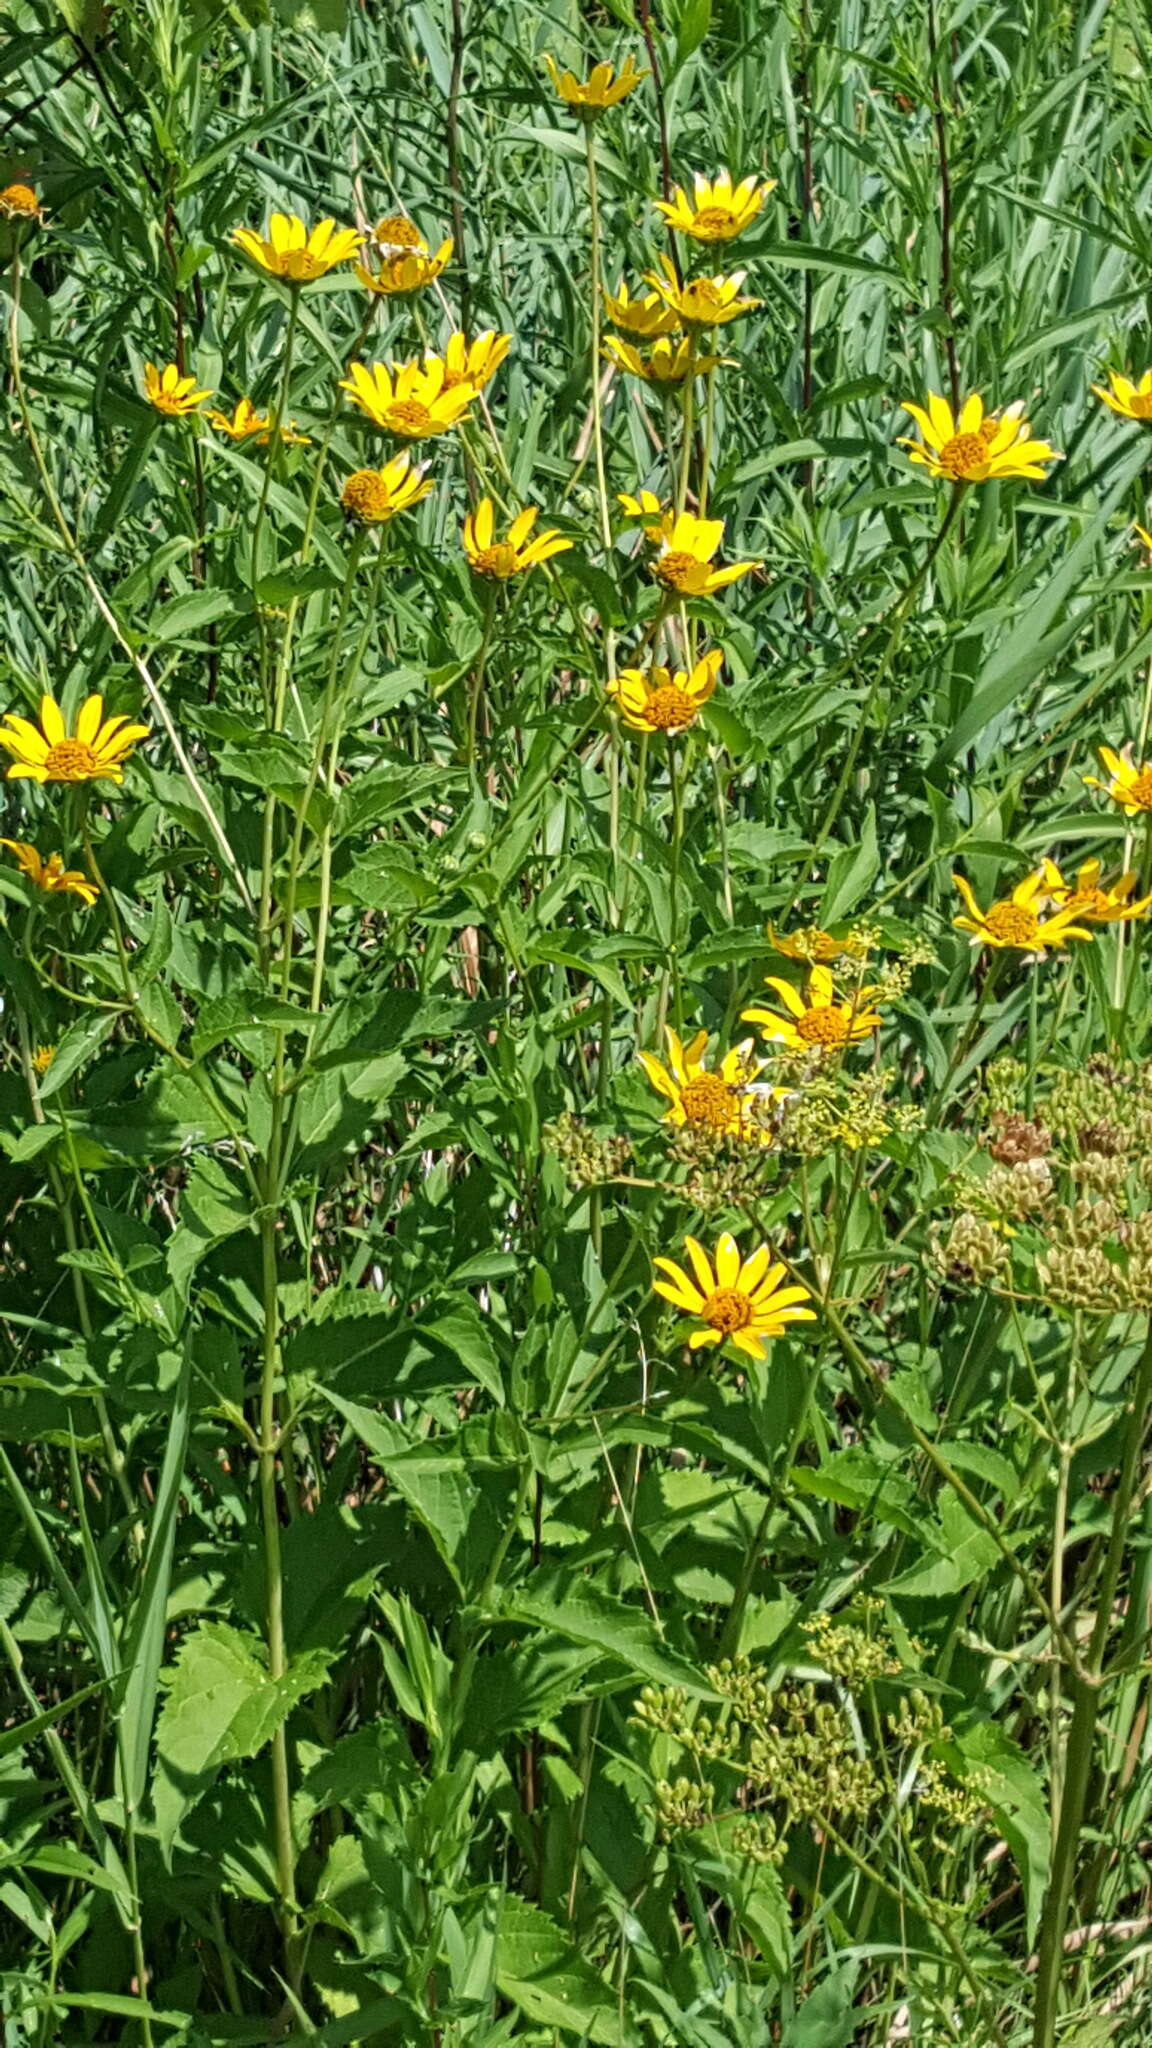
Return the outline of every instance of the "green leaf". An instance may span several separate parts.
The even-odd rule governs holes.
[[[627,1603],[593,1581],[556,1572],[508,1594],[499,1610],[501,1618],[545,1628],[574,1642],[596,1647],[624,1670],[655,1684],[679,1686],[697,1698],[714,1698],[716,1694],[694,1665],[666,1646],[654,1622],[645,1610]]]
[[[496,1939],[496,1978],[500,1993],[535,2022],[610,2048],[623,2048],[633,2038],[620,2016],[617,1992],[594,1971],[569,1938],[544,1911],[526,1901],[504,1895],[500,1902]]]
[[[116,1026],[120,1012],[101,1011],[87,1013],[70,1026],[58,1043],[50,1066],[40,1083],[39,1091],[41,1100],[47,1100],[61,1089],[67,1081],[89,1064]]]

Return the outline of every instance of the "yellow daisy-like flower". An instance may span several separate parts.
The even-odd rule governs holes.
[[[593,120],[625,98],[649,75],[648,71],[638,71],[633,56],[629,54],[618,76],[614,76],[614,67],[605,62],[596,65],[583,83],[570,71],[561,72],[553,57],[545,53],[544,62],[548,69],[554,88],[562,100],[584,119]]]
[[[1121,416],[1143,423],[1152,422],[1152,367],[1143,371],[1135,383],[1120,372],[1109,371],[1111,391],[1093,383],[1091,389],[1108,407]]]
[[[370,241],[380,257],[380,270],[371,271],[358,261],[355,274],[367,289],[380,296],[398,296],[420,291],[440,275],[451,258],[454,246],[452,238],[445,238],[434,256],[426,240],[407,217],[395,214],[381,221],[373,231]]]
[[[908,448],[911,462],[927,467],[933,475],[954,482],[970,483],[996,479],[1043,478],[1046,474],[1043,464],[1064,458],[1046,442],[1033,438],[1020,401],[1000,412],[985,414],[982,398],[975,394],[966,399],[957,417],[945,399],[930,391],[926,407],[904,400],[901,408],[912,416],[924,438],[898,437],[899,444]]]
[[[1051,904],[1088,924],[1130,921],[1144,914],[1152,902],[1152,893],[1135,901],[1131,901],[1137,878],[1135,871],[1126,871],[1109,884],[1103,886],[1100,880],[1102,864],[1099,858],[1091,858],[1080,865],[1073,881],[1066,880],[1056,862],[1046,857],[1042,864],[1045,892]]]
[[[213,395],[211,389],[197,389],[194,376],[182,375],[176,363],[167,364],[161,372],[152,362],[146,362],[144,380],[145,397],[153,407],[168,417],[185,417],[197,411],[202,402]]]
[[[1084,779],[1086,786],[1101,789],[1124,809],[1129,816],[1152,810],[1152,763],[1143,763],[1139,769],[1109,747],[1102,746],[1097,750],[1109,778],[1106,783],[1088,775]]]
[[[364,525],[384,524],[398,513],[411,507],[428,495],[434,486],[426,478],[427,464],[412,465],[410,453],[403,451],[381,470],[360,469],[348,477],[341,495],[342,510],[349,519]]]
[[[39,728],[17,713],[7,712],[0,727],[0,745],[15,758],[7,771],[7,779],[25,778],[40,782],[76,783],[101,779],[122,783],[124,765],[136,741],[148,737],[148,727],[130,722],[124,713],[104,721],[102,695],[89,695],[77,716],[75,731],[69,734],[60,706],[49,694],[42,696]]]
[[[648,1051],[640,1051],[637,1056],[651,1085],[671,1103],[662,1121],[679,1128],[686,1125],[722,1136],[732,1136],[770,1143],[771,1134],[767,1127],[756,1122],[749,1114],[749,1090],[764,1066],[753,1054],[750,1038],[724,1054],[717,1068],[709,1069],[704,1058],[709,1034],[702,1028],[686,1045],[671,1027],[666,1027],[667,1063]]]
[[[486,496],[465,518],[462,534],[464,551],[473,574],[503,582],[572,548],[574,543],[555,530],[543,529],[533,540],[528,538],[539,515],[538,508],[527,508],[516,515],[503,541],[495,538],[493,504]]]
[[[255,437],[259,445],[266,445],[273,431],[272,416],[259,414],[249,397],[243,397],[237,402],[232,415],[216,410],[208,411],[206,418],[211,426],[231,439],[239,442]],[[286,445],[310,445],[310,438],[296,430],[295,422],[291,421],[278,429],[278,439]]]
[[[610,335],[603,343],[603,352],[628,374],[657,385],[680,384],[689,376],[711,371],[720,363],[720,356],[697,354],[691,340],[682,337],[675,341],[665,338],[657,339],[646,359],[632,344]]]
[[[754,176],[746,178],[734,189],[729,171],[723,168],[712,181],[700,172],[694,175],[694,197],[690,200],[682,187],[676,187],[672,202],[657,200],[655,204],[667,227],[702,242],[711,243],[733,239],[753,222],[776,184],[775,180],[760,181]]]
[[[25,183],[16,181],[0,189],[0,217],[6,220],[23,221],[43,218],[43,210],[33,188]]]
[[[650,283],[658,296],[684,326],[706,328],[728,323],[761,305],[760,299],[740,296],[746,272],[741,271],[725,276],[678,280],[674,266],[666,256],[660,256],[660,272],[645,273],[645,282]]]
[[[39,1045],[32,1057],[32,1066],[37,1075],[42,1077],[48,1070],[55,1056],[56,1046]]]
[[[618,493],[618,501],[625,516],[630,519],[642,519],[656,521],[654,525],[646,528],[647,537],[658,543],[662,533],[661,522],[672,510],[654,493],[644,487],[637,495]]]
[[[426,356],[422,365],[414,360],[389,368],[377,363],[369,368],[357,362],[350,366],[349,378],[340,384],[365,414],[383,430],[411,441],[439,435],[451,430],[466,412],[476,393],[470,384],[461,384],[445,389],[445,362],[437,356]]]
[[[692,1334],[688,1342],[693,1350],[723,1344],[727,1338],[747,1356],[760,1361],[765,1355],[765,1340],[781,1336],[790,1323],[815,1320],[810,1290],[797,1283],[788,1283],[785,1265],[773,1261],[769,1245],[761,1244],[744,1260],[732,1235],[725,1231],[717,1242],[714,1267],[703,1247],[691,1235],[685,1238],[685,1249],[692,1267],[692,1275],[669,1259],[657,1256],[653,1262],[663,1277],[653,1282],[654,1291],[688,1314],[699,1317],[707,1327]]]
[[[64,869],[62,855],[55,853],[44,860],[32,844],[0,837],[0,844],[12,851],[20,868],[34,886],[46,893],[75,893],[89,906],[95,902],[99,892],[99,886],[82,871]]]
[[[837,1000],[832,975],[827,965],[817,964],[812,968],[805,997],[783,978],[765,977],[766,985],[776,992],[790,1014],[785,1018],[770,1010],[755,1008],[742,1012],[742,1020],[764,1025],[766,1038],[796,1052],[835,1051],[865,1039],[883,1022],[879,1012],[868,1007],[873,992],[866,988],[857,989],[848,997]]]
[[[292,284],[313,282],[338,265],[353,258],[362,246],[363,236],[354,229],[338,229],[331,218],[323,219],[310,231],[299,216],[272,213],[267,238],[249,227],[237,227],[232,234],[231,240],[263,270]]]
[[[721,650],[710,650],[696,665],[690,674],[684,671],[671,672],[667,667],[657,666],[646,669],[625,669],[606,683],[606,693],[614,699],[625,723],[633,730],[646,733],[683,731],[694,723],[702,707],[714,693],[723,657]]]
[[[1064,907],[1048,918],[1041,914],[1048,896],[1043,868],[1028,875],[1007,898],[993,903],[985,913],[977,906],[971,886],[965,878],[955,873],[952,878],[962,897],[968,914],[954,917],[953,925],[972,934],[972,945],[987,945],[993,949],[1042,954],[1072,939],[1091,939],[1091,933],[1076,923],[1077,911]]]
[[[509,352],[512,336],[489,329],[483,332],[470,342],[462,331],[453,332],[444,346],[444,389],[449,390],[467,383],[476,393],[484,388],[504,362]]]
[[[649,530],[649,538],[658,538],[658,554],[651,566],[652,575],[667,587],[685,595],[693,596],[710,594],[762,566],[759,561],[745,561],[713,569],[712,559],[721,543],[724,531],[724,520],[702,520],[686,512],[669,512],[664,513],[656,533]]]
[[[652,291],[641,297],[631,298],[626,283],[622,282],[615,296],[604,290],[605,313],[612,324],[640,339],[652,339],[679,333],[681,323],[678,314],[667,305],[658,292]]]
[[[817,926],[803,927],[788,935],[780,933],[770,923],[767,928],[767,937],[774,950],[786,957],[811,964],[829,964],[842,957],[861,959],[867,950],[852,936],[837,938]]]

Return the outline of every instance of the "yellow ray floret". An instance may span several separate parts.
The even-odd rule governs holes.
[[[776,992],[789,1014],[785,1017],[767,1009],[753,1008],[742,1012],[742,1020],[765,1026],[765,1038],[796,1052],[835,1051],[867,1038],[883,1021],[879,1012],[869,1007],[873,991],[865,987],[837,1000],[832,973],[826,965],[813,966],[805,995],[785,980],[770,976],[765,977],[766,985]]]
[[[269,273],[292,283],[302,284],[316,280],[338,265],[353,258],[362,245],[363,237],[353,229],[338,229],[331,218],[323,219],[310,231],[299,216],[272,213],[267,238],[249,227],[237,227],[232,234],[232,241],[259,266]]]
[[[770,923],[767,928],[767,937],[774,950],[786,957],[811,964],[829,964],[842,957],[863,958],[867,949],[850,934],[840,939],[816,926],[802,927],[787,935],[778,932]]]
[[[1121,416],[1141,422],[1152,422],[1152,367],[1143,371],[1135,383],[1122,373],[1109,371],[1110,390],[1094,384],[1090,388],[1104,403]]]
[[[1105,783],[1092,776],[1083,777],[1087,786],[1101,789],[1125,810],[1128,815],[1152,811],[1152,764],[1145,762],[1138,768],[1109,747],[1101,746],[1098,751],[1109,779]]]
[[[136,742],[148,736],[149,728],[131,723],[123,713],[105,721],[101,695],[89,696],[79,711],[74,732],[69,734],[60,705],[47,693],[41,699],[39,728],[17,713],[6,713],[0,729],[0,745],[14,757],[7,771],[7,779],[27,778],[42,784],[48,782],[73,783],[102,779],[122,783],[124,764]]]
[[[705,654],[690,673],[656,666],[645,669],[625,669],[606,683],[606,691],[615,701],[625,723],[634,730],[645,733],[682,731],[694,723],[701,708],[714,693],[723,659],[722,651],[714,649]]]
[[[65,869],[61,854],[54,853],[44,860],[32,844],[2,837],[0,844],[12,852],[20,868],[35,887],[47,893],[75,893],[89,906],[95,902],[99,893],[99,886],[82,871]]]
[[[154,408],[169,417],[183,417],[195,412],[202,403],[212,395],[211,389],[197,389],[194,376],[182,375],[176,363],[170,363],[161,370],[150,362],[146,362],[144,378],[145,397]]]
[[[716,369],[721,360],[719,356],[697,353],[691,338],[659,338],[645,358],[634,345],[610,335],[603,343],[603,352],[628,374],[657,385],[681,384],[689,375],[696,375]]]
[[[412,441],[445,433],[458,423],[475,396],[474,387],[465,383],[445,389],[445,362],[437,356],[426,356],[422,365],[414,360],[402,365],[373,364],[370,368],[360,363],[351,364],[348,379],[341,381],[340,388],[348,392],[360,409],[383,430]]]
[[[684,1242],[692,1274],[668,1258],[658,1257],[652,1261],[662,1276],[653,1282],[654,1291],[684,1312],[700,1319],[706,1326],[688,1338],[691,1349],[722,1345],[728,1338],[741,1351],[757,1361],[765,1356],[765,1341],[782,1335],[791,1323],[816,1320],[808,1288],[788,1281],[785,1265],[773,1261],[769,1245],[761,1244],[744,1260],[734,1238],[726,1231],[718,1240],[713,1262],[697,1240],[689,1235]]]
[[[668,306],[658,292],[652,290],[642,297],[631,298],[626,283],[621,282],[617,294],[604,292],[605,313],[612,324],[640,339],[651,339],[679,333],[681,323],[678,314]]]
[[[1045,478],[1044,464],[1064,458],[1046,442],[1033,437],[1021,401],[1009,406],[1001,413],[986,413],[980,396],[969,396],[956,416],[945,399],[929,392],[925,407],[903,400],[902,409],[911,415],[923,438],[898,437],[900,444],[908,448],[911,462],[927,467],[934,476],[963,483],[1000,479]]]
[[[231,416],[218,410],[211,410],[206,416],[210,425],[234,441],[240,442],[255,437],[258,445],[266,445],[273,431],[272,416],[259,413],[249,398],[243,396],[237,403]],[[277,429],[277,438],[286,445],[310,445],[310,438],[296,430],[295,422],[291,421]]]
[[[746,272],[738,271],[729,276],[705,277],[680,281],[672,264],[666,256],[661,256],[659,272],[645,273],[644,281],[652,285],[656,294],[684,326],[706,328],[728,323],[760,305],[760,299],[740,295]]]
[[[482,332],[470,342],[462,331],[452,332],[444,346],[443,360],[444,370],[443,389],[448,390],[467,383],[476,393],[484,388],[504,362],[511,346],[511,335],[490,329]]]
[[[605,62],[596,65],[586,80],[581,81],[570,71],[561,72],[554,58],[546,53],[544,59],[556,92],[565,103],[585,118],[593,119],[628,96],[650,73],[637,70],[633,56],[629,54],[617,77],[611,65]]]
[[[485,496],[465,519],[462,533],[464,552],[474,574],[503,582],[572,548],[574,543],[555,530],[544,529],[533,539],[528,538],[539,515],[538,508],[526,508],[515,517],[504,539],[495,537],[493,502]]]
[[[426,478],[427,464],[413,465],[409,452],[403,451],[382,469],[360,469],[347,479],[340,497],[345,516],[361,525],[383,525],[398,513],[411,507],[428,495],[434,486]]]
[[[701,1029],[686,1045],[672,1028],[666,1026],[667,1060],[643,1050],[637,1056],[651,1085],[671,1103],[662,1120],[676,1127],[688,1126],[720,1136],[766,1144],[771,1142],[771,1131],[753,1115],[753,1086],[764,1064],[754,1057],[751,1038],[728,1050],[714,1069],[706,1063],[707,1032]],[[781,1091],[769,1090],[770,1097]]]
[[[618,501],[626,518],[634,520],[648,520],[656,522],[645,528],[646,536],[657,544],[662,536],[662,521],[672,510],[655,493],[643,487],[638,494],[618,493]]]
[[[1050,916],[1042,915],[1048,895],[1043,867],[1027,876],[1013,891],[1011,897],[994,902],[985,913],[977,905],[971,886],[964,877],[954,874],[952,879],[963,899],[968,914],[954,917],[953,925],[972,934],[972,945],[986,945],[993,949],[1042,954],[1072,939],[1091,939],[1091,932],[1076,922],[1077,912],[1068,907],[1057,910]]]
[[[730,171],[723,169],[711,180],[701,173],[695,173],[693,196],[690,200],[682,187],[675,188],[672,201],[657,200],[655,204],[667,227],[699,241],[711,243],[733,239],[755,220],[777,181],[747,177],[733,189]]]
[[[1124,872],[1107,884],[1101,884],[1102,863],[1099,858],[1091,858],[1081,864],[1073,880],[1066,879],[1055,861],[1046,857],[1042,864],[1044,892],[1049,903],[1085,924],[1127,922],[1144,915],[1152,901],[1152,894],[1133,900],[1131,895],[1138,879],[1134,870]]]
[[[703,595],[710,594],[762,566],[759,561],[745,561],[713,569],[711,563],[723,539],[724,520],[700,520],[689,513],[665,512],[656,531],[648,530],[649,538],[658,538],[658,553],[650,568],[658,581],[684,595]]]

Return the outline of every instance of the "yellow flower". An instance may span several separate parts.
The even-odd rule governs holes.
[[[251,400],[245,396],[238,401],[231,416],[216,410],[210,411],[206,416],[210,425],[236,442],[258,436],[259,445],[266,445],[272,432],[271,416],[258,413]],[[293,421],[279,429],[278,437],[282,443],[292,445],[310,445],[310,437],[297,432]]]
[[[699,374],[715,369],[721,360],[718,356],[697,354],[690,339],[682,338],[674,342],[665,337],[657,339],[646,360],[632,344],[610,335],[603,343],[603,352],[628,374],[658,385],[679,384],[690,374]]]
[[[832,974],[827,965],[819,964],[812,967],[805,999],[790,983],[775,977],[765,977],[766,985],[777,993],[790,1013],[787,1019],[770,1010],[755,1008],[744,1011],[741,1019],[767,1027],[765,1034],[769,1041],[778,1042],[795,1051],[836,1050],[866,1038],[882,1023],[880,1013],[867,1007],[874,992],[867,988],[856,989],[850,997],[836,1001]]]
[[[863,958],[865,950],[854,937],[837,938],[817,926],[799,928],[789,936],[779,933],[772,924],[767,927],[767,937],[774,950],[786,957],[811,964],[830,964],[840,957]]]
[[[657,291],[650,292],[641,298],[631,299],[626,283],[622,282],[615,297],[605,289],[604,296],[605,311],[612,324],[641,339],[651,339],[670,335],[679,332],[681,324],[678,314],[667,305]]]
[[[997,479],[1045,478],[1043,463],[1063,459],[1047,442],[1033,438],[1020,401],[1006,408],[1002,414],[985,413],[981,397],[970,395],[956,417],[946,399],[929,392],[926,409],[908,400],[901,407],[911,415],[922,433],[922,443],[908,437],[898,437],[900,444],[908,448],[911,462],[927,467],[934,476],[965,483]]]
[[[444,374],[443,389],[450,390],[464,384],[470,385],[478,393],[491,379],[507,357],[512,336],[489,329],[481,333],[470,344],[462,331],[455,331],[444,346]]]
[[[195,412],[203,401],[212,395],[211,389],[196,389],[194,376],[183,376],[175,363],[169,363],[161,372],[152,362],[146,362],[144,381],[146,398],[154,408],[169,417],[184,417]]]
[[[711,182],[703,173],[695,173],[693,200],[688,198],[682,187],[676,187],[672,203],[660,199],[654,203],[663,216],[667,227],[702,242],[727,241],[737,236],[754,221],[769,194],[775,188],[776,180],[760,182],[754,177],[747,177],[733,190],[730,172],[723,168]]]
[[[572,548],[574,543],[555,530],[544,529],[531,541],[528,537],[539,514],[537,508],[527,508],[516,515],[504,540],[494,539],[494,517],[492,501],[485,496],[465,518],[462,537],[465,554],[473,573],[486,578],[505,581]]]
[[[702,706],[713,695],[723,658],[721,650],[711,650],[696,665],[690,675],[684,671],[671,672],[667,667],[657,666],[646,669],[626,669],[606,683],[607,693],[614,698],[625,723],[634,730],[646,733],[682,731],[694,723]]]
[[[56,1050],[55,1046],[39,1045],[32,1057],[32,1066],[37,1075],[42,1076],[46,1073],[54,1058]]]
[[[1098,748],[1101,760],[1110,779],[1106,784],[1091,776],[1083,777],[1087,786],[1102,789],[1130,815],[1142,812],[1152,811],[1152,764],[1144,763],[1138,770],[1109,747]]]
[[[7,730],[0,724],[0,745],[15,757],[7,772],[7,779],[28,778],[42,784],[48,782],[75,783],[100,779],[123,782],[123,766],[136,741],[148,736],[149,727],[130,723],[124,713],[104,721],[102,696],[89,695],[79,712],[74,733],[69,735],[60,706],[50,695],[43,695],[40,708],[40,729],[17,713],[3,714]]]
[[[653,576],[667,587],[686,595],[710,594],[762,566],[759,561],[743,561],[715,570],[710,565],[723,537],[724,520],[701,520],[690,514],[667,511],[655,533],[649,530],[649,538],[659,539],[659,551],[651,567]]]
[[[614,78],[613,66],[604,62],[596,65],[585,82],[580,82],[571,71],[561,72],[552,55],[545,54],[544,61],[550,74],[554,88],[564,102],[583,118],[592,120],[620,102],[638,86],[650,73],[636,70],[634,57],[629,54],[618,76]]]
[[[1100,881],[1102,862],[1094,857],[1081,864],[1072,883],[1066,880],[1056,862],[1046,857],[1042,864],[1045,891],[1049,900],[1060,909],[1089,924],[1129,921],[1144,914],[1152,902],[1152,893],[1134,902],[1130,900],[1137,879],[1135,871],[1126,871],[1104,887]]]
[[[43,211],[33,188],[22,182],[14,182],[0,190],[0,218],[21,221],[43,218]]]
[[[767,1127],[756,1122],[749,1114],[748,1092],[764,1065],[754,1057],[750,1038],[724,1054],[717,1069],[709,1069],[704,1058],[709,1034],[701,1029],[686,1046],[672,1027],[666,1027],[667,1064],[652,1053],[640,1051],[637,1056],[652,1086],[672,1104],[662,1120],[678,1128],[687,1125],[723,1136],[732,1136],[769,1144],[772,1135]]]
[[[270,217],[268,238],[247,227],[235,228],[231,238],[254,262],[270,274],[295,284],[303,284],[320,278],[337,265],[354,258],[364,239],[355,229],[337,229],[332,218],[323,219],[310,231],[299,216],[274,213]]]
[[[379,272],[372,272],[359,262],[356,266],[356,275],[372,293],[383,296],[403,295],[423,289],[441,274],[452,256],[454,244],[451,238],[444,239],[434,257],[430,251],[430,245],[407,216],[393,215],[382,220],[373,231],[370,239],[381,260]]]
[[[661,523],[667,514],[671,514],[671,507],[666,507],[660,498],[648,489],[641,489],[638,495],[618,493],[618,501],[626,517],[630,519],[643,519],[654,520],[656,524],[646,528],[647,537],[658,543],[662,534]]]
[[[340,388],[346,390],[361,409],[384,431],[412,440],[439,435],[450,430],[463,416],[476,393],[469,383],[445,389],[445,364],[440,357],[426,356],[422,366],[414,360],[388,368],[381,364],[373,364],[370,369],[359,363],[351,364],[348,380],[341,380]]]
[[[412,466],[410,454],[404,450],[381,470],[362,469],[355,472],[346,480],[341,497],[342,509],[348,518],[365,525],[385,523],[398,513],[411,507],[429,494],[433,487],[431,481],[425,480],[426,464]]]
[[[75,893],[89,906],[94,903],[99,893],[99,886],[81,871],[64,869],[62,855],[54,852],[45,862],[32,844],[0,837],[0,844],[9,849],[15,857],[19,866],[33,885],[47,893]]]
[[[996,902],[985,913],[978,907],[970,884],[962,876],[954,874],[952,878],[964,901],[968,914],[953,918],[954,927],[971,932],[973,945],[986,945],[996,950],[1008,950],[1042,954],[1049,948],[1061,946],[1069,939],[1091,939],[1091,933],[1075,923],[1076,910],[1060,908],[1052,918],[1040,916],[1047,894],[1044,870],[1040,869],[1028,875],[1007,898]]]
[[[1112,410],[1124,417],[1141,422],[1152,422],[1152,368],[1144,370],[1136,384],[1120,372],[1109,371],[1111,391],[1093,383],[1091,390]]]
[[[760,305],[760,299],[740,296],[746,272],[738,271],[729,276],[705,277],[680,281],[672,264],[666,256],[660,256],[660,273],[645,273],[645,282],[652,284],[657,295],[684,326],[706,328],[728,323]]]
[[[1152,558],[1152,534],[1137,522],[1133,522],[1133,532],[1148,557]]]
[[[734,1239],[727,1231],[718,1239],[714,1266],[698,1240],[688,1235],[684,1245],[693,1270],[692,1276],[668,1258],[656,1257],[653,1263],[665,1277],[653,1282],[654,1291],[685,1312],[698,1317],[707,1325],[688,1339],[691,1349],[721,1345],[728,1338],[744,1354],[758,1361],[765,1356],[764,1340],[780,1336],[790,1323],[815,1320],[815,1313],[804,1305],[812,1300],[811,1292],[800,1284],[784,1284],[787,1270],[782,1263],[772,1263],[769,1245],[761,1244],[744,1260]]]

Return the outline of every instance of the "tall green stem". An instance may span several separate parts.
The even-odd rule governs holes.
[[[282,1104],[279,1094],[274,1096],[260,1229],[262,1266],[263,1326],[259,1412],[259,1475],[266,1599],[266,1626],[269,1677],[275,1682],[284,1675],[287,1663],[284,1630],[284,1597],[277,1472],[281,1441],[276,1385],[280,1370],[280,1337],[277,1244],[277,1217],[279,1205],[279,1157]],[[273,1831],[287,1976],[294,1989],[299,1985],[301,1967],[286,1727],[281,1720],[272,1741]]]

